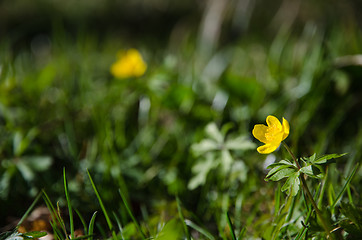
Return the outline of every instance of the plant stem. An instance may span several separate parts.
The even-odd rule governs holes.
[[[303,173],[300,177],[302,184],[303,188],[311,203],[316,212],[317,216],[318,216],[320,221],[321,221],[323,227],[327,234],[330,239],[334,239],[334,237],[330,234],[331,228],[324,218],[315,201],[312,195],[304,178],[304,174]],[[301,167],[295,156],[289,147],[286,143],[282,142],[284,146],[292,157],[299,171],[300,168],[301,170]]]

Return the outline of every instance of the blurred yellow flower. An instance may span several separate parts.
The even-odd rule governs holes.
[[[267,124],[267,126],[262,124],[256,124],[252,132],[253,136],[260,141],[266,144],[257,148],[257,151],[262,154],[268,154],[274,151],[278,148],[280,144],[289,134],[290,128],[289,124],[287,120],[283,118],[282,125],[280,122],[276,117],[269,115],[266,120]]]
[[[111,72],[114,77],[119,78],[139,77],[143,75],[147,69],[147,65],[144,61],[139,51],[135,49],[130,49],[123,54],[119,54],[119,59],[114,63],[112,65],[110,69]]]

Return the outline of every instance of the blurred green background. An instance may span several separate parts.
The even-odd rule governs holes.
[[[206,227],[212,233],[221,232],[225,223],[220,214],[231,209],[233,219],[237,219],[237,227],[246,226],[250,235],[260,236],[264,225],[268,223],[273,206],[272,201],[276,183],[265,183],[265,164],[284,157],[286,153],[280,150],[268,156],[258,154],[255,149],[260,143],[250,135],[254,124],[265,122],[265,118],[271,114],[279,118],[285,117],[291,124],[291,133],[287,141],[298,156],[309,156],[315,152],[319,154],[349,152],[348,156],[333,167],[333,181],[340,182],[361,158],[362,134],[362,55],[361,16],[362,6],[361,1],[309,1],[205,0],[201,1],[141,0],[70,1],[48,0],[2,0],[0,6],[0,226],[5,226],[24,214],[38,192],[43,189],[62,206],[66,206],[61,169],[66,168],[70,194],[74,206],[88,219],[99,207],[86,172],[88,168],[108,208],[121,215],[123,223],[128,223],[117,189],[125,191],[138,217],[158,221],[178,215],[174,196],[179,195],[185,209],[185,216]],[[116,61],[117,51],[138,48],[148,65],[146,73],[140,78],[114,79],[108,68]],[[355,201],[360,201],[362,173],[358,172],[353,181]]]

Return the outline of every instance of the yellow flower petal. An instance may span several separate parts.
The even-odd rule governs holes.
[[[119,59],[113,64],[112,65],[110,70],[113,76],[117,78],[121,78],[136,77],[142,76],[145,72],[147,68],[147,64],[143,61],[142,57],[138,50],[134,49],[129,49],[127,52],[123,53],[119,53],[118,56]]]
[[[282,126],[279,120],[275,117],[271,115],[269,115],[266,120],[268,127],[275,128],[279,130],[283,129],[282,128]]]
[[[274,151],[279,147],[280,143],[278,145],[268,144],[263,145],[257,148],[257,151],[262,154],[268,154]]]
[[[265,135],[267,131],[268,127],[262,124],[256,124],[253,129],[252,133],[254,137],[260,141],[260,142],[267,143],[267,139],[266,139]]]
[[[283,131],[283,136],[282,140],[283,140],[289,135],[290,129],[289,123],[283,116],[283,123],[282,121]]]
[[[282,141],[289,135],[290,127],[288,122],[284,117],[282,123],[275,117],[271,115],[269,115],[266,120],[267,124],[267,126],[260,124],[255,125],[252,132],[253,136],[263,143],[265,143],[266,144],[257,148],[257,151],[262,154],[267,154],[272,152],[276,150],[279,146]]]

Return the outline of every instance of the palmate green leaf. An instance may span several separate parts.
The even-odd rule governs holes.
[[[256,144],[249,140],[250,139],[246,136],[240,136],[240,137],[229,139],[225,142],[225,147],[230,150],[245,150],[254,149],[256,148]]]
[[[222,143],[224,139],[224,137],[220,131],[219,130],[217,126],[213,121],[212,123],[210,123],[206,126],[205,131],[208,136],[209,137],[214,140],[218,143]]]
[[[323,178],[324,174],[316,167],[312,165],[308,165],[304,167],[303,167],[298,171],[300,171],[307,175],[307,176],[320,179]]]
[[[298,192],[300,187],[300,182],[299,178],[300,172],[298,171],[296,171],[289,176],[287,180],[283,186],[281,190],[284,192],[285,190],[287,194],[293,196],[297,195]]]
[[[210,153],[208,154],[207,154],[204,161],[200,162],[199,162],[192,167],[192,171],[194,175],[190,180],[188,184],[188,189],[192,190],[205,183],[208,173],[218,165],[218,163],[215,159],[215,154],[211,153]]]
[[[270,169],[273,168],[277,166],[287,165],[291,167],[296,167],[295,165],[290,162],[285,160],[282,160],[276,163],[271,164],[266,168]]]
[[[222,150],[221,154],[221,158],[220,160],[222,168],[225,174],[226,174],[230,171],[231,167],[232,163],[233,165],[234,160],[229,151],[225,149],[223,150]]]
[[[309,157],[305,157],[301,158],[303,159],[307,162],[314,162],[314,161],[316,157],[316,153],[315,153]]]
[[[280,167],[277,172],[274,173],[274,174],[267,178],[267,180],[278,181],[284,178],[288,177],[297,171],[296,169],[287,167],[285,169],[285,167],[281,169],[280,168],[282,167]]]
[[[283,160],[279,161],[281,162],[270,164],[269,166],[267,167],[272,169],[270,170],[265,178],[265,180],[269,181],[267,180],[277,181],[283,178],[288,177],[293,173],[297,171],[297,169],[294,165],[287,161]]]
[[[193,144],[191,147],[192,152],[196,157],[204,154],[205,153],[219,149],[219,144],[213,140],[211,139],[205,139],[201,141],[201,142]]]
[[[335,159],[343,156],[347,154],[348,153],[344,153],[342,154],[330,154],[324,155],[320,157],[315,158],[315,159],[309,161],[313,164],[323,164],[332,159]]]

